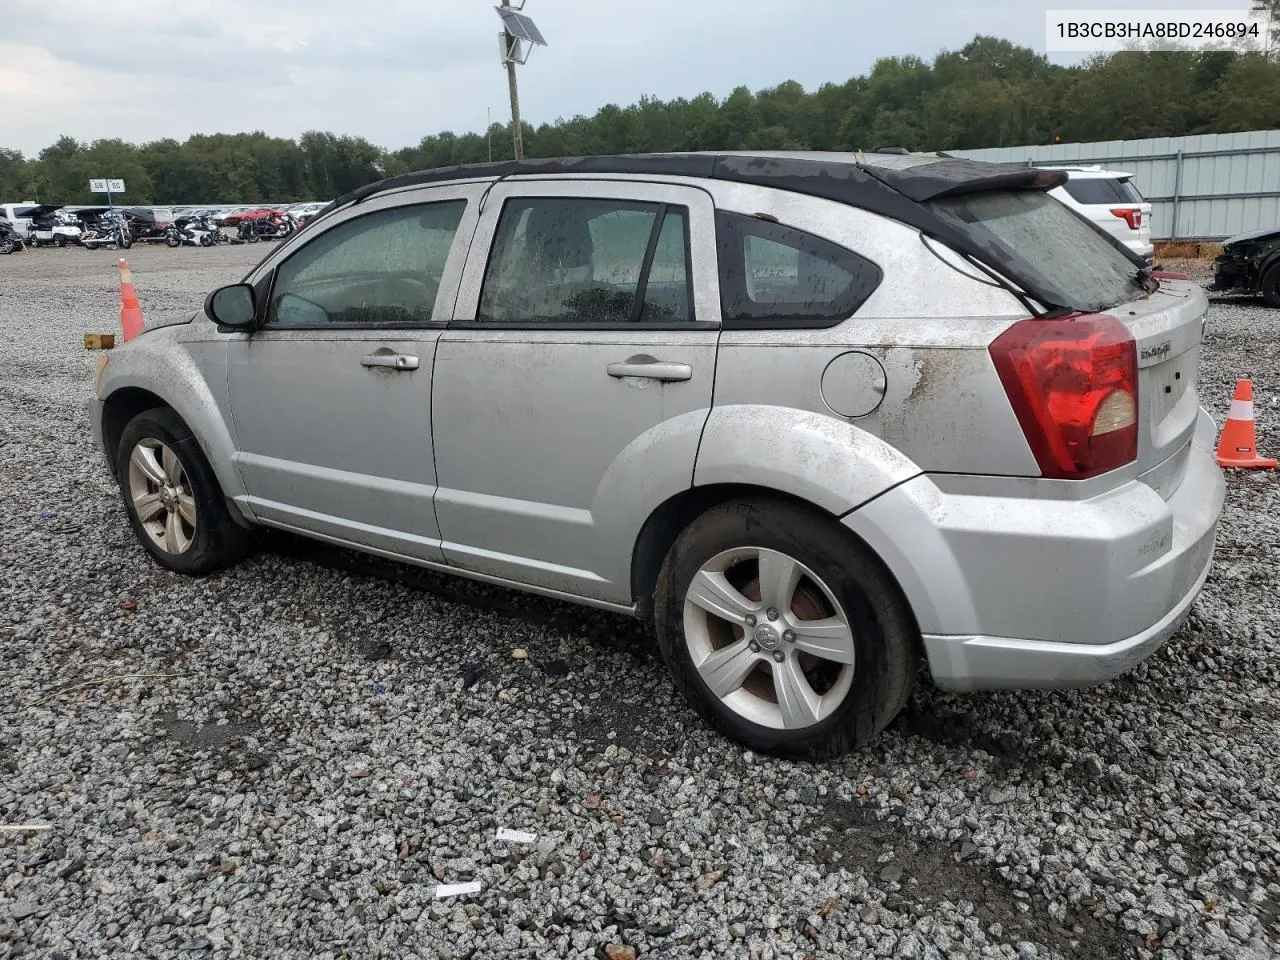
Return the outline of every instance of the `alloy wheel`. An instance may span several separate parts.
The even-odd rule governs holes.
[[[197,526],[197,509],[190,480],[179,458],[164,442],[152,437],[138,441],[130,456],[128,474],[129,496],[142,528],[159,548],[171,554],[184,554],[193,545]]]
[[[766,548],[743,547],[722,552],[705,563],[693,578],[686,594],[683,615],[684,633],[692,663],[713,695],[745,720],[774,729],[797,730],[812,726],[833,714],[850,692],[855,665],[855,642],[849,620],[831,589],[807,567],[788,555]]]

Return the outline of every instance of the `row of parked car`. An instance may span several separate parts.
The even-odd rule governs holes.
[[[163,243],[171,247],[200,246],[285,238],[300,228],[326,205],[320,201],[278,206],[251,205],[236,207],[63,206],[30,202],[0,204],[0,254],[7,254],[31,247],[76,245],[90,249],[102,246],[125,250],[137,242]],[[233,235],[223,231],[231,226],[237,228]]]

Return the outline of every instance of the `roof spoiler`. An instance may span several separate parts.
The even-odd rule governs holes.
[[[867,173],[914,201],[923,202],[949,196],[999,190],[1030,190],[1047,191],[1067,182],[1068,176],[1065,172],[1044,170],[1017,163],[995,163],[938,155],[934,158],[913,165],[898,167],[871,163],[864,168]]]

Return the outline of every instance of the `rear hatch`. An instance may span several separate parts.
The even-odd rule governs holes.
[[[1142,478],[1168,500],[1182,479],[1200,405],[1198,394],[1198,365],[1208,301],[1198,285],[1184,281],[1161,281],[1158,292],[1109,312],[1124,322],[1136,340],[1139,371],[1139,432],[1138,463]]]
[[[1152,280],[1145,265],[1116,241],[1038,189],[974,193],[932,201],[930,206],[948,225],[961,231],[969,252],[1010,280],[1025,296],[1031,309],[1046,318],[1114,326],[1117,320],[1132,338],[1137,370],[1136,459],[1140,476],[1167,499],[1181,481],[1199,409],[1197,386],[1199,351],[1208,302],[1202,290],[1192,282]],[[1028,330],[1044,320],[1031,319]],[[1092,319],[1101,314],[1115,321]]]

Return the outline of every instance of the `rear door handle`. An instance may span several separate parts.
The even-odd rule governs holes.
[[[411,371],[419,368],[419,358],[413,355],[391,354],[371,354],[360,359],[363,367],[383,367],[401,371]]]
[[[613,378],[640,378],[666,382],[688,381],[692,378],[693,370],[689,364],[660,361],[650,357],[634,357],[624,361],[607,364],[607,373]]]

